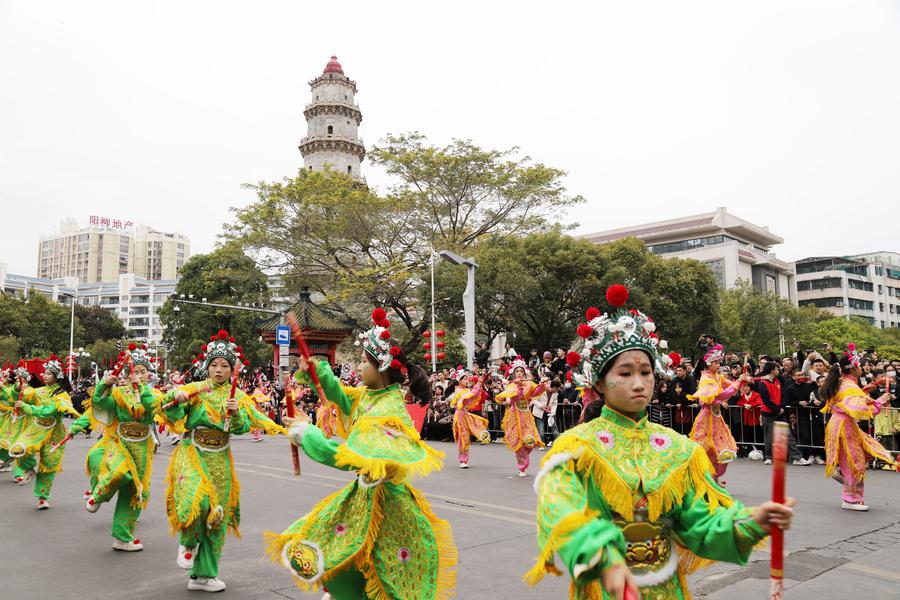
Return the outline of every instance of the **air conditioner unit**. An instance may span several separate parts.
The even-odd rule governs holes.
[[[840,307],[844,306],[842,301],[837,301],[835,305],[835,306]]]

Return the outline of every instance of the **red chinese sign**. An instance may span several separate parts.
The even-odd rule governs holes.
[[[106,228],[119,229],[129,229],[133,228],[134,224],[132,221],[113,219],[103,216],[90,215],[89,218],[89,225]]]

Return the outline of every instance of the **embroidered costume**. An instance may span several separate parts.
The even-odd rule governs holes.
[[[842,485],[842,507],[864,510],[864,481],[868,461],[876,458],[900,470],[900,466],[886,449],[871,436],[861,430],[856,421],[873,419],[882,409],[882,401],[873,399],[860,389],[856,377],[845,375],[842,379],[837,394],[828,400],[820,412],[831,415],[825,429],[826,477],[835,477]],[[849,344],[850,351],[842,360],[853,366],[860,366],[855,345]]]
[[[9,456],[15,460],[22,473],[19,485],[26,485],[34,478],[34,495],[38,500],[38,509],[45,509],[47,505],[55,475],[62,470],[62,460],[65,450],[64,446],[53,448],[67,435],[61,419],[67,413],[77,417],[81,416],[73,407],[68,394],[57,382],[35,389],[21,383],[9,391],[7,402],[13,404],[20,398],[24,402],[18,419],[22,421],[16,428],[15,436],[9,439]],[[60,378],[64,375],[62,366],[54,354],[44,364],[44,370]]]
[[[332,467],[358,473],[355,481],[325,499],[280,534],[267,534],[270,556],[289,570],[298,586],[306,590],[324,585],[335,600],[378,599],[430,600],[448,597],[455,584],[456,551],[449,524],[434,515],[425,497],[411,485],[410,479],[441,469],[443,456],[421,440],[408,413],[398,383],[379,389],[343,387],[326,361],[314,365],[325,396],[349,419],[346,442],[326,438],[318,427],[301,421],[290,428],[291,439],[313,460]],[[379,371],[401,367],[394,357],[383,309],[372,312],[376,326],[362,335],[364,351],[379,362]],[[298,371],[295,377],[302,383],[309,383],[309,373]]]
[[[503,392],[496,395],[495,399],[508,404],[506,412],[501,423],[501,427],[504,431],[504,440],[507,447],[515,454],[519,476],[524,477],[530,462],[530,453],[536,447],[545,447],[536,428],[535,420],[530,408],[535,398],[543,394],[547,386],[545,383],[536,384],[528,378],[528,371],[524,362],[520,358],[512,363],[512,373],[519,367],[525,371],[525,379],[518,382],[514,381],[508,384]]]
[[[259,428],[271,435],[283,433],[283,429],[257,410],[251,399],[238,388],[233,396],[238,402],[238,410],[229,416],[225,406],[231,396],[232,382],[216,383],[211,379],[185,385],[177,389],[193,397],[188,403],[176,403],[165,411],[167,424],[172,430],[186,434],[170,459],[167,475],[166,509],[171,530],[179,535],[178,566],[190,570],[192,578],[188,589],[218,590],[200,586],[209,584],[224,589],[224,583],[217,579],[219,563],[227,529],[239,536],[240,510],[240,485],[236,476],[230,445],[230,436],[247,433],[251,428]],[[242,367],[242,351],[223,329],[204,348],[199,358],[207,372],[210,361],[224,357],[232,366],[233,378]],[[174,400],[176,390],[171,390],[166,397],[166,403]]]
[[[645,410],[632,419],[605,405],[599,417],[562,433],[544,460],[534,487],[538,495],[537,515],[539,560],[524,578],[533,585],[547,573],[562,574],[553,562],[557,553],[572,579],[569,598],[598,600],[610,598],[600,584],[601,571],[624,562],[636,577],[642,598],[689,599],[685,575],[713,559],[745,564],[754,546],[767,535],[752,518],[750,512],[713,481],[711,464],[704,448],[669,428],[648,421]],[[628,297],[624,286],[612,286],[606,297],[615,310],[602,316],[597,308],[588,309],[587,322],[578,327],[584,342],[580,352],[569,352],[567,359],[577,381],[592,388],[607,363],[626,350],[645,351],[658,374],[673,360],[658,351],[666,345],[654,334],[655,326],[650,318],[636,310],[621,309]]]
[[[102,439],[87,453],[86,470],[91,482],[91,492],[86,500],[86,511],[96,513],[102,504],[117,496],[113,517],[112,536],[115,541],[112,548],[125,551],[139,551],[144,547],[134,536],[135,524],[149,500],[155,441],[151,434],[155,416],[160,409],[163,395],[147,384],[110,386],[103,381],[97,384],[89,406],[86,410],[92,429],[103,430]],[[144,344],[140,347],[133,343],[128,348],[131,365],[153,369],[153,363]],[[79,421],[70,428],[70,434],[84,428]]]
[[[488,420],[469,411],[471,407],[479,405],[482,393],[478,378],[474,376],[469,377],[463,371],[460,375],[460,382],[468,377],[468,384],[475,384],[471,389],[458,385],[450,399],[450,407],[454,409],[452,428],[458,451],[458,459],[461,467],[468,468],[469,451],[472,436],[484,445],[490,443],[490,434],[487,429]]]
[[[725,472],[728,464],[737,458],[737,445],[731,432],[722,415],[722,406],[728,407],[728,401],[738,389],[736,382],[727,383],[720,373],[703,370],[696,394],[686,396],[691,400],[700,403],[701,408],[695,420],[689,437],[703,447],[715,468],[716,479],[720,478]],[[724,348],[720,345],[716,345],[704,357],[705,363],[721,362],[724,358]]]

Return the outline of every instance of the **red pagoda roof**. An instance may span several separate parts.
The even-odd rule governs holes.
[[[323,74],[334,73],[344,75],[344,73],[341,65],[338,61],[336,56],[332,55],[323,72]]]

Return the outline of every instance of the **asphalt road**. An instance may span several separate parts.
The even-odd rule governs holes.
[[[196,598],[204,592],[187,592],[187,574],[175,565],[176,538],[170,537],[164,511],[163,477],[173,447],[165,443],[156,456],[150,505],[142,517],[137,534],[146,548],[141,553],[122,553],[111,550],[111,505],[104,505],[95,515],[85,512],[81,495],[87,484],[82,462],[93,440],[80,437],[68,445],[62,473],[57,476],[49,511],[37,512],[30,488],[16,487],[9,474],[0,474],[0,599],[51,599]],[[533,589],[520,581],[535,557],[533,474],[538,470],[534,460],[528,478],[513,478],[514,458],[502,445],[474,446],[468,471],[456,467],[455,446],[449,443],[434,443],[449,456],[444,470],[418,482],[437,514],[451,522],[459,553],[457,597],[463,599],[506,599],[527,600],[567,598],[568,580],[550,576]],[[799,498],[795,526],[786,539],[788,599],[900,598],[900,475],[870,471],[866,482],[869,513],[841,511],[839,485],[824,478],[822,466],[790,467],[787,492]],[[322,594],[303,593],[294,586],[288,573],[264,557],[263,531],[280,531],[309,510],[320,498],[345,484],[352,476],[303,459],[303,477],[293,477],[287,441],[268,438],[260,444],[241,437],[232,443],[242,489],[242,539],[228,537],[220,566],[220,576],[229,587],[224,594],[231,598],[318,599]],[[766,598],[767,551],[758,551],[747,568],[718,564],[691,577],[695,597],[724,598]],[[759,503],[770,494],[770,467],[744,460],[732,465],[726,477],[729,491],[747,504]]]

